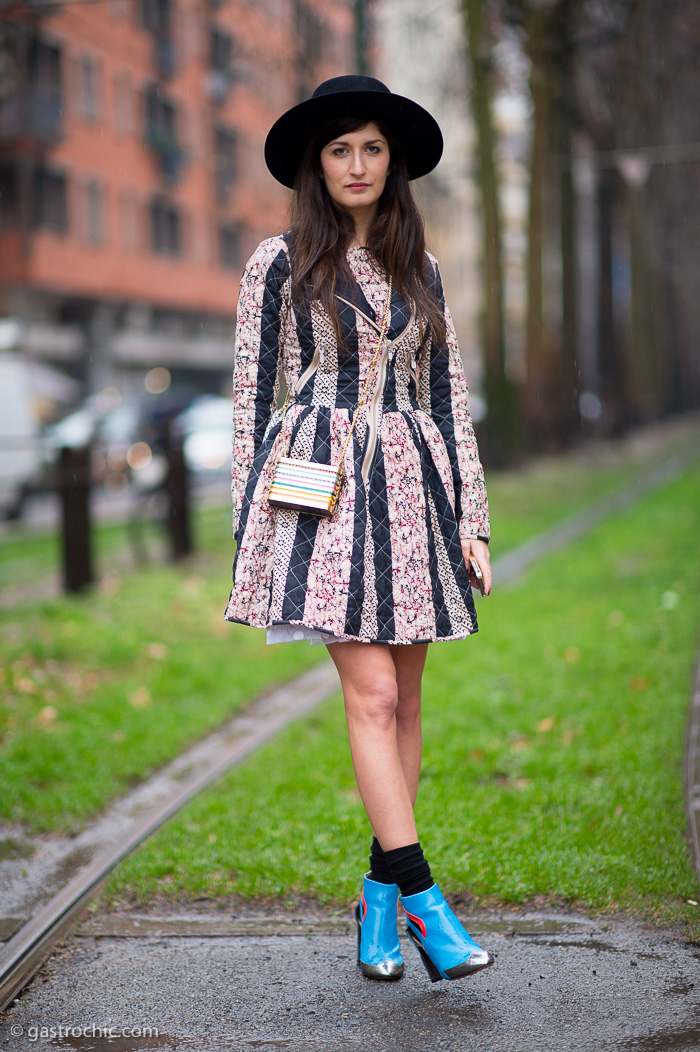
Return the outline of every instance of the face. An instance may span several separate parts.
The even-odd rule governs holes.
[[[355,131],[344,133],[323,147],[320,157],[321,170],[320,174],[331,197],[340,207],[349,211],[375,205],[383,192],[389,170],[390,155],[388,143],[376,124],[372,122]]]

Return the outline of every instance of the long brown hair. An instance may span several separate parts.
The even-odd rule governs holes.
[[[297,175],[292,197],[289,241],[292,260],[292,299],[297,311],[304,313],[313,299],[319,301],[331,319],[341,349],[344,342],[335,293],[355,281],[345,256],[355,228],[352,216],[336,205],[318,175],[321,149],[340,135],[358,130],[373,121],[373,117],[338,117],[322,126],[311,139]],[[429,336],[438,347],[445,342],[445,321],[443,311],[430,282],[432,268],[425,254],[424,221],[414,199],[409,183],[404,146],[384,122],[374,121],[389,143],[390,169],[379,203],[375,221],[369,233],[367,246],[378,266],[386,274],[391,274],[395,290],[409,303],[415,305],[421,332],[421,348]]]

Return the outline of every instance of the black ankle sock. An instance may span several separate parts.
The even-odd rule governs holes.
[[[369,858],[370,866],[370,873],[369,878],[376,882],[386,884],[392,884],[395,882],[388,865],[383,851],[375,835],[372,841]]]
[[[399,887],[400,895],[406,896],[418,893],[429,889],[433,884],[429,865],[424,856],[421,846],[419,842],[404,846],[383,852],[394,881]]]

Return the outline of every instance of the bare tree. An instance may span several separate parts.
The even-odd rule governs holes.
[[[477,134],[478,168],[478,183],[482,206],[483,254],[483,336],[487,417],[479,439],[485,456],[492,463],[508,463],[522,447],[520,418],[516,389],[505,372],[505,337],[501,215],[499,197],[499,183],[495,154],[491,99],[493,62],[491,29],[485,16],[485,0],[462,0],[471,73],[470,101]]]

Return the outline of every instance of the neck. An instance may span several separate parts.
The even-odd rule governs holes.
[[[377,204],[376,202],[361,209],[353,209],[352,216],[354,221],[355,227],[354,233],[351,239],[349,247],[361,246],[365,246],[376,217],[377,211]]]

